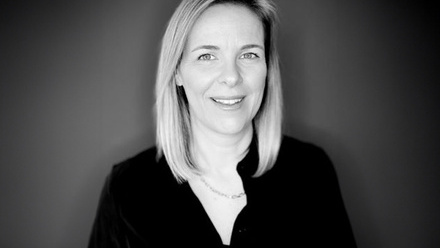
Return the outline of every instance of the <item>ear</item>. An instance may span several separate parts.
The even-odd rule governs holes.
[[[183,81],[181,76],[180,71],[181,70],[177,69],[175,75],[175,82],[177,86],[183,86]]]

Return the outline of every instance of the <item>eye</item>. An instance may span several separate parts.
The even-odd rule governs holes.
[[[203,54],[199,56],[198,59],[199,60],[211,60],[215,59],[215,56],[211,54]]]
[[[245,59],[255,59],[260,57],[256,54],[254,53],[246,53],[242,55],[241,54],[240,58]]]

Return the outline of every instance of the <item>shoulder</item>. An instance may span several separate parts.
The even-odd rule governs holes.
[[[135,194],[137,191],[160,187],[164,182],[177,183],[174,178],[164,158],[157,158],[157,151],[156,147],[151,147],[113,166],[108,178],[109,186],[114,194],[119,195],[124,195],[130,192],[129,194]]]
[[[324,156],[325,154],[324,150],[320,147],[312,143],[307,142],[285,135],[283,137],[279,152],[279,159],[290,159],[290,160],[311,158],[318,156]]]
[[[276,207],[278,212],[282,214],[283,218],[289,218],[293,221],[304,227],[304,230],[316,230],[316,223],[319,223],[321,232],[318,236],[325,237],[326,242],[335,244],[339,242],[340,244],[353,242],[353,238],[350,225],[346,215],[344,205],[339,186],[337,175],[332,163],[324,150],[319,146],[290,137],[284,136],[277,161],[272,170],[268,172],[268,176],[270,184],[265,184],[262,191],[275,196],[271,199],[280,199]],[[309,233],[307,231],[304,235],[310,237],[318,233],[315,232]],[[356,247],[354,246],[345,244],[340,247]]]
[[[273,170],[282,171],[282,173],[293,174],[291,173],[312,174],[316,175],[332,173],[333,169],[333,166],[326,152],[321,147],[309,142],[307,142],[288,136],[283,136],[283,138],[276,163],[275,164]]]
[[[158,164],[156,157],[156,148],[152,147],[146,150],[145,150],[114,165],[110,174],[112,181],[120,180],[124,179],[128,177],[130,178],[140,174],[144,174],[148,170],[157,170]]]
[[[334,167],[330,159],[324,150],[320,147],[312,143],[305,142],[291,137],[285,136],[283,139],[279,154],[273,168],[264,175],[269,182],[280,192],[287,194],[293,193],[302,199],[307,199],[311,202],[310,196],[315,196],[321,199],[328,199],[329,196],[337,196],[339,189],[337,175]],[[288,188],[289,192],[284,191]]]
[[[157,151],[156,147],[152,147],[150,148],[145,150],[118,163],[113,166],[112,171],[112,175],[115,176],[120,176],[124,174],[124,173],[128,173],[141,170],[144,170],[146,166],[150,167],[151,169],[155,168],[158,161],[156,158]]]

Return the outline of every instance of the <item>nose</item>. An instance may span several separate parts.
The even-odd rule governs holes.
[[[241,74],[240,69],[237,64],[236,61],[232,61],[224,64],[223,69],[220,80],[220,82],[225,84],[231,87],[233,87],[238,84],[242,82],[242,78]]]

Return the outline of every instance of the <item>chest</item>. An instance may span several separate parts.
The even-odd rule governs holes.
[[[208,217],[210,221],[215,228],[219,236],[221,237],[223,244],[229,244],[231,239],[235,221],[242,210],[246,206],[247,202],[246,196],[241,197],[236,199],[232,199],[224,197],[219,195],[213,194],[196,186],[193,186],[193,192],[197,197],[199,201],[201,206]]]
[[[231,237],[235,221],[237,217],[246,204],[246,199],[244,197],[239,200],[223,199],[219,198],[206,200],[201,202],[206,212],[222,239],[224,244],[229,244]]]
[[[269,185],[260,186],[253,183],[248,185],[245,197],[233,200],[213,194],[204,186],[200,188],[193,187],[186,183],[173,190],[168,191],[164,194],[160,194],[150,197],[150,201],[140,201],[141,197],[136,197],[137,202],[124,210],[124,218],[136,231],[139,236],[153,246],[157,244],[158,247],[177,247],[183,244],[194,247],[214,247],[220,244],[241,243],[246,244],[246,247],[271,247],[276,240],[282,241],[284,237],[292,237],[291,229],[294,225],[304,227],[302,217],[307,218],[307,224],[310,220],[306,211],[297,211],[294,206],[299,207],[303,201],[293,197],[296,203],[291,205],[285,204],[292,201],[281,202],[278,194],[286,196],[298,195],[286,192],[282,193],[277,190],[272,190],[273,182]],[[301,213],[293,221],[290,215],[295,213]],[[290,235],[282,235],[287,231]]]

